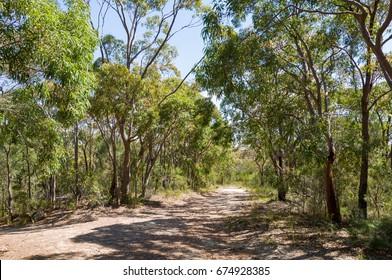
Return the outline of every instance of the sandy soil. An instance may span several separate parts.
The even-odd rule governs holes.
[[[120,208],[116,209],[107,208],[81,209],[74,211],[55,211],[45,220],[32,225],[19,227],[0,227],[0,259],[6,259],[213,259],[355,259],[359,251],[351,246],[348,235],[344,230],[328,232],[296,222],[292,219],[289,204],[274,202],[257,205],[251,205],[249,192],[235,187],[225,187],[204,195],[195,194],[183,196],[177,200],[171,200],[154,197],[147,205],[137,209]]]

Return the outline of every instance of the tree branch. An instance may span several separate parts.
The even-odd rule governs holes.
[[[300,8],[293,5],[289,5],[288,7],[292,7],[301,12],[311,13],[315,13],[325,15],[345,15],[349,14],[357,16],[361,14],[355,13],[357,12],[347,11],[335,12],[329,11],[331,12],[325,11],[324,11],[317,9],[313,10],[309,9]],[[351,0],[350,2],[352,2]]]
[[[388,94],[392,92],[392,89],[382,94],[375,99],[369,107],[368,110],[369,111],[374,107],[379,100]]]
[[[383,34],[388,27],[389,27],[392,20],[392,1],[390,1],[389,8],[386,19],[385,20],[379,29],[378,29],[376,37],[376,47],[381,48],[383,44],[382,41]]]
[[[159,108],[163,102],[172,95],[176,93],[180,88],[189,76],[196,68],[204,59],[206,55],[204,55],[192,68],[187,74],[181,81],[173,91],[172,91],[161,100],[158,104]]]

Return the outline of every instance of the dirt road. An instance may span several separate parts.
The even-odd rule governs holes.
[[[118,208],[120,209],[100,208],[92,210],[80,210],[68,213],[61,212],[41,223],[20,227],[0,227],[0,259],[7,259],[313,259],[350,259],[355,258],[356,253],[346,241],[347,237],[342,233],[324,238],[320,238],[319,233],[310,232],[303,228],[289,230],[276,224],[275,226],[267,219],[261,222],[255,219],[255,214],[250,204],[248,191],[234,187],[225,187],[204,195],[189,195],[178,200],[153,201],[146,206],[138,209]],[[308,238],[304,241],[293,239],[293,230],[299,236],[306,234]],[[257,208],[265,214],[272,209]],[[269,205],[273,208],[280,205]]]

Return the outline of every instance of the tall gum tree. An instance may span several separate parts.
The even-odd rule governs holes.
[[[4,95],[12,96],[14,92],[23,90],[26,95],[30,95],[31,99],[47,118],[66,126],[72,124],[74,120],[82,116],[88,105],[87,97],[93,83],[92,64],[93,52],[98,42],[95,31],[91,28],[89,10],[82,0],[67,0],[62,7],[56,1],[48,0],[27,0],[25,1],[2,1],[0,7],[0,66],[2,90]]]
[[[226,58],[218,55],[226,45],[232,44],[234,49],[239,49],[251,57],[255,57],[255,63],[263,66],[269,59],[278,66],[280,71],[287,74],[290,79],[286,85],[290,85],[289,93],[301,96],[308,111],[308,118],[315,134],[320,133],[324,135],[326,149],[328,154],[325,165],[325,180],[328,214],[331,219],[337,223],[341,221],[340,209],[333,180],[332,167],[336,157],[336,150],[333,137],[331,120],[332,116],[331,97],[337,89],[337,84],[331,77],[335,70],[335,62],[342,52],[333,48],[327,42],[338,39],[333,31],[325,24],[311,25],[319,20],[313,15],[307,16],[297,13],[293,16],[291,11],[287,12],[284,5],[267,1],[256,2],[252,1],[225,1],[224,3],[215,1],[214,10],[207,14],[205,20],[205,32],[207,40],[211,47],[207,49],[206,66],[209,63],[218,67],[209,74],[216,77],[222,82],[221,86],[212,81],[213,85],[223,88],[223,95],[231,95],[232,89],[236,86],[244,89],[248,88],[250,83],[255,83],[254,79],[248,82],[247,77],[252,77],[252,70],[243,71],[231,73],[231,63],[240,57],[233,55]],[[240,40],[232,40],[237,36],[235,31],[248,16],[252,15],[253,26],[240,32]],[[257,40],[253,47],[243,47],[240,42],[244,42],[252,36],[256,36]],[[232,20],[232,27],[223,25],[226,15]],[[259,57],[254,55],[259,49],[264,49]],[[225,75],[230,72],[228,80],[218,78]],[[321,149],[318,154],[323,155]],[[223,61],[218,61],[220,56]],[[247,94],[245,89],[242,94]]]
[[[386,54],[385,46],[391,41],[392,37],[390,25],[392,21],[392,1],[388,0],[363,1],[351,0],[336,0],[334,1],[309,1],[305,1],[300,5],[294,5],[289,1],[284,1],[287,8],[294,8],[300,12],[309,13],[317,13],[323,15],[335,15],[339,21],[339,16],[350,16],[356,21],[358,30],[359,30],[363,41],[375,56],[382,70],[385,79],[391,89],[392,89],[392,65]]]
[[[377,96],[374,102],[371,101],[371,94],[375,81],[375,74],[374,59],[378,62],[385,80],[392,90],[392,68],[390,60],[387,59],[386,48],[392,38],[390,24],[392,20],[392,1],[360,1],[338,0],[336,1],[304,1],[301,3],[293,3],[293,1],[281,1],[284,7],[288,9],[292,9],[300,13],[305,13],[318,14],[322,17],[321,22],[327,18],[335,17],[335,22],[340,22],[348,39],[347,41],[356,42],[356,44],[363,44],[362,53],[352,53],[349,46],[341,46],[342,50],[346,53],[357,71],[362,89],[362,94],[360,108],[362,120],[361,121],[361,134],[362,142],[360,179],[358,191],[358,205],[360,216],[367,219],[367,203],[366,199],[368,187],[370,137],[369,121],[370,111],[379,99]],[[364,58],[364,63],[358,62],[358,57]]]
[[[118,53],[116,57],[121,57],[126,68],[131,73],[139,75],[140,83],[149,78],[153,72],[157,70],[164,74],[170,74],[179,75],[172,63],[172,59],[176,56],[176,50],[168,44],[170,39],[183,29],[189,28],[197,24],[197,20],[192,16],[187,24],[180,26],[176,23],[181,13],[186,11],[196,14],[202,9],[202,1],[198,0],[169,0],[171,1],[157,0],[140,1],[138,0],[103,0],[99,2],[101,7],[98,21],[100,25],[104,25],[107,10],[111,10],[116,16],[121,23],[120,27],[124,35],[124,43],[122,47],[122,53]],[[142,138],[137,136],[138,124],[133,116],[132,110],[136,110],[137,99],[131,98],[124,101],[124,106],[129,107],[128,114],[116,117],[118,129],[124,149],[123,166],[121,183],[122,197],[127,198],[130,189],[131,157],[131,143],[137,141]],[[102,56],[101,61],[104,62],[110,56],[104,46],[105,40],[110,39],[101,33],[101,52]],[[132,89],[131,96],[137,96],[136,89]],[[119,42],[115,40],[111,40],[112,45]],[[135,169],[133,174],[137,175]],[[148,90],[143,93],[148,94]],[[171,91],[166,94],[170,95]]]

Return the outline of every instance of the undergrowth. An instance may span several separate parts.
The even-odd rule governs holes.
[[[357,245],[363,248],[363,258],[368,259],[392,259],[392,219],[383,219],[381,220],[374,220],[354,221],[352,225],[348,229],[351,235],[353,242]]]

